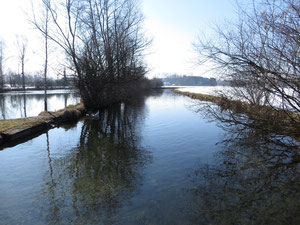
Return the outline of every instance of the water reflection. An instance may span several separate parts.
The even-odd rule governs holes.
[[[0,119],[5,119],[20,118],[30,116],[37,116],[40,112],[44,110],[44,96],[42,91],[30,91],[26,92],[12,92],[0,94]],[[56,90],[52,91],[47,91],[47,107],[49,111],[53,111],[61,109],[65,107],[70,104],[76,104],[80,102],[80,98],[74,91],[70,90]]]
[[[94,119],[88,118],[83,121],[80,138],[78,146],[63,157],[57,158],[51,156],[51,145],[47,137],[47,145],[49,168],[48,172],[44,177],[44,183],[39,200],[44,206],[41,210],[41,216],[46,219],[45,223],[50,224],[111,224],[118,214],[118,211],[124,203],[129,200],[142,182],[142,170],[144,166],[152,160],[151,154],[140,146],[142,136],[140,136],[146,111],[143,99],[121,104],[102,110],[98,119]]]
[[[194,199],[189,208],[191,211],[192,224],[270,224],[300,224],[300,157],[299,144],[291,138],[263,132],[259,129],[254,129],[247,125],[228,123],[223,122],[218,125],[223,127],[229,134],[221,144],[225,148],[214,156],[216,160],[214,165],[202,164],[190,175],[192,183],[191,193]],[[248,121],[244,119],[244,124]]]
[[[23,94],[23,106],[24,112],[24,116],[20,116],[23,117],[27,117],[26,108],[26,96],[27,95]]]
[[[189,99],[166,91],[160,98],[151,97],[145,101],[144,97],[124,104],[120,104],[101,111],[98,119],[87,118],[75,124],[69,124],[61,128],[56,128],[28,142],[0,152],[0,224],[144,224],[299,224],[299,169],[300,158],[297,143],[290,138],[264,132],[250,127],[222,122],[216,126],[216,122],[209,123],[186,108]],[[227,135],[224,142],[220,142],[222,135]]]

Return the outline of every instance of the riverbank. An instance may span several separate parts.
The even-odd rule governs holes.
[[[80,103],[76,105],[68,105],[65,109],[59,110],[55,112],[41,112],[38,116],[34,117],[20,118],[18,119],[0,120],[0,147],[7,145],[14,145],[18,143],[29,139],[49,129],[57,126],[63,123],[67,122],[76,121],[86,113],[83,103]]]
[[[227,122],[239,123],[239,122],[243,123],[243,121],[239,121],[238,116],[241,115],[246,115],[253,123],[249,126],[251,126],[265,130],[267,132],[276,133],[292,137],[293,138],[298,141],[300,140],[300,115],[292,112],[281,110],[276,109],[269,106],[265,106],[255,105],[240,101],[236,100],[231,100],[223,96],[216,96],[198,93],[184,92],[177,90],[171,90],[175,93],[189,97],[193,99],[196,99],[201,101],[214,103],[220,107],[221,115],[226,110],[233,112],[229,113],[229,117],[231,116],[232,118],[226,118]],[[213,114],[216,116],[216,112],[214,110]]]

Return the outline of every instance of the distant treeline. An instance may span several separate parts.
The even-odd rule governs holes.
[[[164,83],[164,85],[168,85],[185,86],[215,86],[219,84],[215,78],[207,78],[199,76],[188,76],[184,75],[184,76],[173,75],[165,78],[161,78]]]
[[[4,81],[3,90],[22,88],[23,81],[22,80],[22,76],[23,75],[11,72],[4,76]],[[41,74],[37,74],[31,75],[27,74],[26,76],[25,74],[25,86],[28,87],[39,89],[43,89],[44,87],[44,82],[43,77]],[[67,86],[73,86],[73,79],[68,77],[68,79],[65,74],[64,76],[59,78],[55,79],[51,77],[47,78],[47,83],[46,81],[47,88],[51,88],[57,86],[62,86],[60,87]]]

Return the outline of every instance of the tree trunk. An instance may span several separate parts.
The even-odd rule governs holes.
[[[44,111],[47,111],[47,77],[48,61],[48,9],[46,9],[46,13],[45,30],[45,57],[44,74]]]
[[[24,68],[24,60],[23,58],[21,64],[22,62],[22,81],[23,91],[25,91],[25,81]]]

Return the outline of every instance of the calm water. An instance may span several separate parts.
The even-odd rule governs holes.
[[[224,124],[207,117],[204,111],[197,112],[197,103],[187,98],[167,91],[146,97],[142,97],[126,104],[121,104],[101,111],[99,119],[85,118],[76,124],[54,129],[28,142],[0,151],[0,224],[128,224],[133,225],[168,224],[172,225],[203,224],[300,224],[300,158],[299,149],[289,146],[293,141],[288,138],[275,135],[261,134],[252,130],[242,130],[234,126],[228,126],[226,130]]]
[[[23,117],[36,116],[44,110],[44,91],[27,91],[25,92],[9,92],[0,94],[0,119],[8,119],[19,118]],[[47,102],[49,111],[53,111],[58,110],[64,108],[68,105],[72,104],[76,104],[80,102],[79,96],[72,90],[47,90]]]

